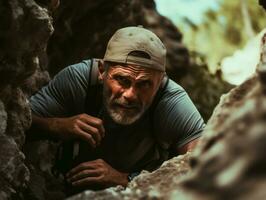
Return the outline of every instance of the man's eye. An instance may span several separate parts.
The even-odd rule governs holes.
[[[119,84],[127,86],[130,85],[130,80],[127,79],[127,78],[120,76],[115,76],[114,79],[119,82]]]
[[[147,89],[151,87],[151,82],[149,81],[142,81],[138,83],[138,87],[140,88]]]

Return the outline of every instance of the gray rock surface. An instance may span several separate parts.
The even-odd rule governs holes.
[[[189,163],[190,153],[176,157],[168,161],[164,162],[160,168],[153,172],[142,171],[140,175],[134,178],[132,182],[131,181],[126,189],[124,189],[121,187],[110,188],[98,192],[92,191],[86,191],[82,193],[69,198],[67,200],[74,200],[97,199],[112,199],[116,200],[125,199],[170,199],[173,191],[175,191],[178,186],[180,182],[186,175],[190,169]]]
[[[266,195],[264,188],[266,183],[266,177],[265,158],[264,153],[266,149],[266,106],[265,79],[266,53],[265,34],[262,44],[261,55],[261,59],[257,69],[257,74],[238,87],[232,90],[226,95],[223,96],[219,105],[215,110],[213,115],[208,123],[205,131],[205,135],[193,161],[194,165],[191,175],[186,180],[182,182],[181,186],[185,191],[190,194],[188,199],[263,199]]]
[[[47,41],[53,29],[51,23],[51,19],[48,14],[47,10],[40,7],[32,0],[12,0],[8,1],[0,1],[1,13],[0,11],[1,26],[0,43],[1,45],[0,52],[0,138],[0,200],[11,199],[20,199],[30,180],[30,175],[29,170],[25,163],[25,156],[22,150],[25,140],[25,136],[24,132],[29,128],[31,121],[31,115],[29,106],[25,95],[21,89],[24,85],[26,80],[34,73],[36,68],[40,68],[39,63],[39,59],[45,52]]]

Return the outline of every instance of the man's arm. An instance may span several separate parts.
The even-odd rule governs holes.
[[[75,113],[81,113],[84,107],[87,92],[89,73],[89,66],[84,62],[69,66],[62,70],[43,88],[30,98],[30,105],[33,113],[32,122],[32,128],[45,131],[30,131],[31,135],[37,138],[42,133],[41,135],[55,138],[66,139],[80,138],[88,142],[92,147],[99,143],[104,135],[104,130],[102,120],[99,119],[86,114],[75,115]]]
[[[177,147],[177,151],[178,155],[187,153],[189,151],[193,151],[193,150],[196,146],[199,141],[199,138],[195,139],[182,146],[178,148]]]
[[[170,152],[172,156],[185,153],[188,151],[193,149],[196,145],[205,125],[203,120],[200,114],[191,100],[188,95],[182,87],[170,80],[168,85],[160,102],[159,102],[155,112],[155,125],[159,127],[154,129],[160,137],[159,138],[169,144],[170,148]],[[166,133],[168,134],[161,134]]]
[[[79,138],[89,142],[88,143],[93,147],[96,147],[101,141],[104,136],[105,132],[103,126],[102,121],[99,119],[86,114],[83,114],[72,117],[66,118],[47,118],[39,117],[33,114],[33,125],[45,131],[48,137],[63,139],[68,139]],[[109,187],[118,185],[127,186],[128,182],[128,173],[118,171],[111,166],[102,159],[92,161],[84,162],[70,170],[66,177],[69,183],[76,187],[88,187],[96,184],[103,187]]]
[[[80,164],[74,168],[69,171],[66,175],[67,181],[72,185],[76,187],[88,187],[94,185],[98,185],[104,187],[104,188],[118,185],[127,186],[128,182],[128,173],[121,172],[115,169],[103,160],[101,159],[97,159],[97,160],[85,162]]]
[[[98,118],[86,114],[82,114],[71,117],[61,118],[49,118],[39,117],[33,113],[32,118],[32,124],[33,128],[37,128],[43,130],[43,134],[44,133],[49,137],[62,139],[64,140],[78,138],[82,139],[88,142],[92,147],[96,147],[101,141],[104,136],[105,132],[102,120]]]

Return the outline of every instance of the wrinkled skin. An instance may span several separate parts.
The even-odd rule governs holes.
[[[131,124],[138,120],[148,108],[151,104],[154,97],[161,83],[163,77],[163,73],[161,72],[138,66],[128,65],[115,64],[110,67],[103,72],[101,76],[103,80],[104,90],[104,103],[107,110],[109,114],[116,123],[126,125]]]

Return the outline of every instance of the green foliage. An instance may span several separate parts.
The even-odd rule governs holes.
[[[184,19],[182,24],[178,24],[178,26],[184,34],[184,43],[193,51],[199,52],[207,61],[209,68],[212,72],[216,71],[220,61],[225,57],[232,55],[235,50],[243,47],[250,38],[265,28],[266,22],[266,14],[262,7],[260,7],[257,0],[218,0],[220,5],[218,10],[209,10],[205,13],[203,21],[199,24],[194,24],[188,19]]]

